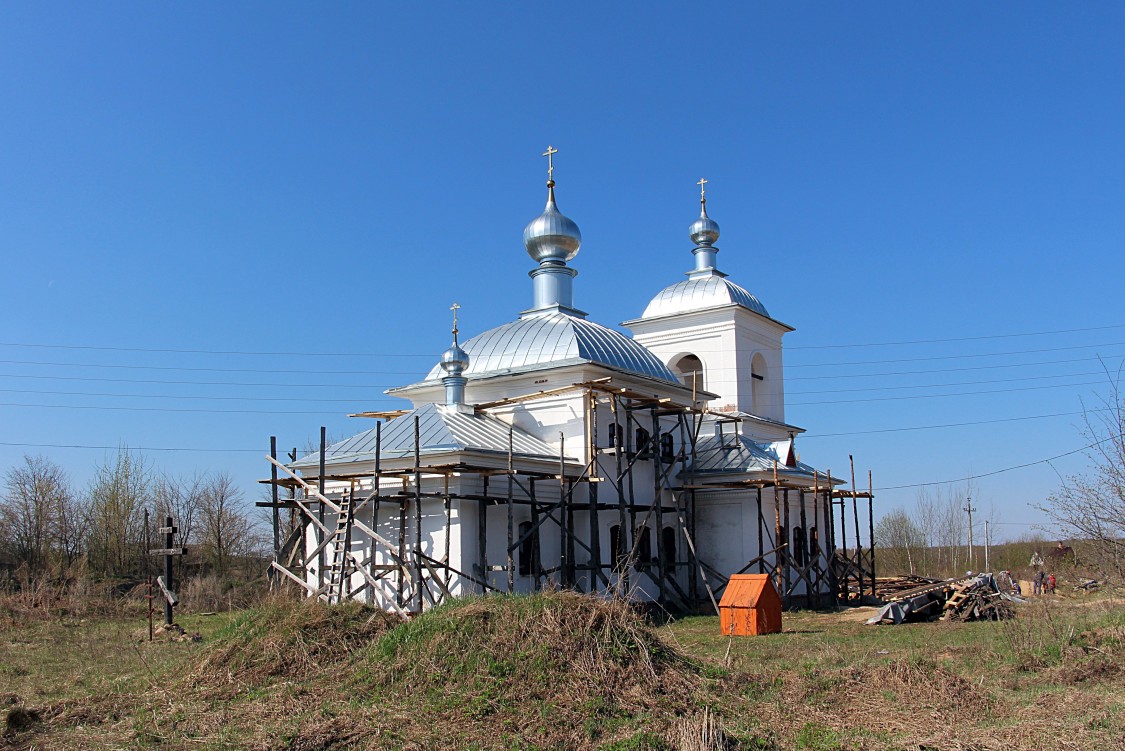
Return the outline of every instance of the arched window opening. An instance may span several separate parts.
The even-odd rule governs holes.
[[[660,441],[660,459],[663,464],[671,464],[675,459],[674,436],[669,432],[661,434]]]
[[[649,528],[645,524],[636,529],[635,547],[636,555],[634,567],[639,571],[651,565],[653,561],[652,550],[652,543]]]
[[[677,537],[675,528],[671,526],[667,526],[662,529],[661,552],[661,562],[662,568],[665,573],[674,573],[674,569],[676,561],[676,549]]]
[[[608,445],[612,448],[620,448],[621,442],[622,432],[619,425],[615,422],[608,424]]]
[[[761,353],[756,353],[751,359],[751,374],[752,408],[755,415],[763,415],[768,408],[766,383],[768,375],[765,359]]]
[[[693,354],[688,354],[681,357],[673,363],[671,367],[679,379],[684,385],[697,391],[704,390],[704,375],[703,364],[699,357]]]
[[[635,451],[639,454],[641,459],[647,459],[649,454],[651,438],[649,431],[642,427],[637,427],[635,433]]]
[[[809,545],[810,557],[815,560],[821,553],[818,528],[814,526],[809,528]]]
[[[792,533],[791,551],[793,559],[797,566],[805,567],[807,560],[807,542],[805,536],[805,530],[798,526],[793,528]]]
[[[622,534],[622,527],[619,525],[613,525],[610,529],[610,544],[611,556],[614,568],[619,569],[627,554],[625,540]]]
[[[539,572],[541,568],[539,561],[539,538],[538,529],[532,530],[532,523],[527,521],[519,523],[519,552],[518,571],[520,576],[530,576]]]

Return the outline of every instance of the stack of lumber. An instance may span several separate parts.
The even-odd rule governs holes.
[[[959,621],[990,620],[1005,620],[1015,616],[1011,603],[1018,599],[1000,591],[995,579],[991,574],[982,574],[969,579],[959,581],[951,587],[943,609],[942,620]]]
[[[898,599],[896,596],[919,587],[937,583],[942,580],[913,575],[906,575],[893,577],[880,577],[876,579],[876,596],[883,601],[892,601]]]

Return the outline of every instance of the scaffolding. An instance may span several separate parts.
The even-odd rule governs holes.
[[[382,456],[383,420],[402,419],[410,412],[362,413],[376,420],[373,472],[327,471],[325,428],[321,429],[318,474],[304,477],[278,459],[276,438],[270,439],[271,501],[257,504],[272,509],[274,556],[270,569],[275,583],[331,603],[374,597],[404,618],[455,596],[455,581],[478,592],[515,592],[517,575],[529,578],[532,592],[552,587],[630,596],[643,586],[658,606],[683,612],[716,607],[728,577],[707,563],[696,546],[699,494],[752,493],[757,513],[758,554],[739,570],[771,574],[786,607],[822,607],[861,598],[874,586],[874,545],[849,551],[845,527],[846,499],[851,497],[858,543],[858,499],[867,498],[870,517],[873,493],[854,490],[844,490],[830,473],[813,475],[811,485],[782,477],[776,461],[770,478],[735,480],[698,478],[694,470],[703,418],[724,419],[698,402],[686,403],[644,394],[609,377],[475,406],[477,414],[489,414],[523,403],[563,395],[581,395],[584,413],[583,460],[567,459],[565,436],[560,434],[556,467],[533,466],[514,451],[514,428],[509,428],[505,466],[465,460],[444,462],[423,455],[418,417],[413,417],[413,459],[389,461]],[[455,567],[449,555],[455,508],[475,508],[478,552],[469,572]],[[444,549],[423,552],[423,513],[442,512]],[[505,543],[498,561],[489,559],[489,519],[500,515]],[[540,559],[540,540],[552,531],[558,535],[559,556],[545,567]],[[390,537],[377,531],[380,508],[396,514],[399,528]],[[609,555],[603,560],[602,521],[610,522]],[[772,529],[764,507],[763,491],[773,491]],[[832,507],[841,512],[839,548]],[[363,512],[371,514],[374,529],[361,519]],[[610,422],[604,431],[599,428],[599,414]],[[656,529],[654,553],[649,527]]]

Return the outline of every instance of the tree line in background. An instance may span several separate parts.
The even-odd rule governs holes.
[[[48,574],[75,575],[79,573],[104,579],[135,580],[156,567],[156,560],[147,560],[147,549],[164,547],[155,530],[171,515],[178,529],[177,544],[189,547],[193,554],[195,573],[210,573],[224,580],[245,572],[236,565],[248,557],[261,556],[265,542],[254,519],[247,513],[243,495],[226,472],[179,477],[156,471],[140,454],[124,449],[98,466],[87,488],[75,488],[63,468],[43,456],[28,456],[5,473],[0,504],[0,560],[10,572],[22,570],[32,577]],[[146,539],[145,511],[152,516]],[[187,562],[180,560],[181,576]]]
[[[1071,543],[1063,549],[1070,550],[1069,560],[1078,564],[1085,573],[1119,582],[1125,581],[1125,399],[1120,391],[1120,373],[1110,377],[1111,390],[1092,408],[1086,410],[1083,432],[1091,465],[1086,473],[1060,479],[1061,486],[1036,507],[1043,514],[1044,524],[1056,529]],[[970,547],[968,512],[970,489],[959,491],[942,488],[921,491],[912,510],[899,508],[885,515],[877,524],[875,534],[880,572],[951,576],[984,566],[980,521],[988,520],[994,528],[997,522],[994,512],[975,520],[976,550]],[[1060,548],[1033,532],[1017,543],[999,547],[990,567],[995,570],[1027,568],[1033,553],[1039,553],[1048,565],[1058,565]]]

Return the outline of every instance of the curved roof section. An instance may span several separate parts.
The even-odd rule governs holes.
[[[589,362],[640,375],[680,384],[667,366],[641,344],[618,332],[595,323],[554,311],[549,314],[524,317],[485,332],[469,340],[462,345],[469,355],[470,366],[462,375],[470,377],[496,373],[535,369],[584,362]],[[427,380],[439,378],[442,374],[436,366],[428,373]]]
[[[666,287],[651,300],[641,317],[644,319],[736,304],[746,308],[765,317],[769,315],[764,305],[752,294],[738,285],[719,275],[712,275],[704,277],[691,278]]]

